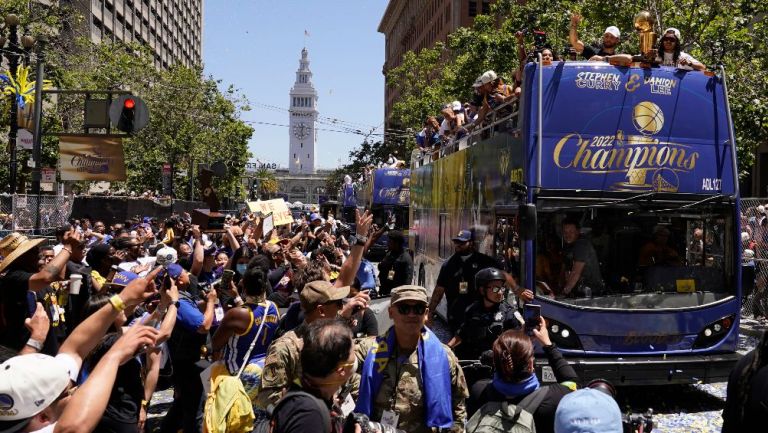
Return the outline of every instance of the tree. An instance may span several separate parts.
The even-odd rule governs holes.
[[[491,16],[477,16],[472,27],[459,29],[449,36],[447,44],[404,54],[401,65],[387,72],[387,85],[401,89],[401,99],[394,104],[390,123],[406,134],[420,129],[425,117],[439,113],[441,106],[454,99],[467,100],[471,97],[471,84],[484,70],[492,69],[508,82],[518,65],[514,41],[515,31],[538,29],[546,32],[555,52],[560,54],[568,43],[569,20],[572,12],[579,11],[584,18],[579,30],[580,38],[586,42],[598,41],[604,28],[613,24],[623,30],[620,52],[635,53],[639,44],[637,36],[633,31],[633,17],[643,6],[657,17],[656,34],[669,27],[681,29],[683,49],[708,65],[723,64],[728,79],[729,97],[736,133],[741,176],[745,175],[753,164],[755,148],[768,140],[768,74],[763,73],[768,69],[768,3],[749,0],[650,0],[640,5],[635,1],[597,2],[586,8],[581,1],[498,0],[492,5]],[[413,148],[415,143],[411,137],[408,147]]]

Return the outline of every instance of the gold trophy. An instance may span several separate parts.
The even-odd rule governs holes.
[[[656,46],[657,35],[653,31],[655,20],[652,14],[648,11],[641,11],[634,16],[634,27],[638,33],[640,44],[640,55],[634,56],[633,61],[645,66],[657,65],[656,58],[657,53]]]

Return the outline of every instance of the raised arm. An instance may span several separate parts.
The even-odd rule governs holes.
[[[194,249],[192,259],[192,263],[190,269],[190,274],[198,276],[202,270],[203,266],[204,256],[204,248],[202,240],[202,235],[200,230],[198,226],[194,226],[191,228],[194,240]]]
[[[28,285],[29,290],[37,292],[48,286],[53,282],[63,279],[63,272],[67,262],[68,262],[74,248],[81,248],[82,235],[72,228],[70,231],[64,234],[63,242],[64,246],[61,250],[50,263],[43,267],[43,269],[31,276]]]
[[[581,15],[577,13],[573,13],[571,19],[569,35],[569,41],[572,47],[579,53],[583,52],[585,46],[583,42],[579,39],[578,34],[578,26],[582,19]]]
[[[134,356],[141,347],[154,345],[157,331],[151,327],[136,325],[129,329],[112,347],[99,362],[89,376],[85,383],[75,392],[66,408],[59,419],[54,429],[54,433],[85,433],[92,432],[100,420],[108,404],[119,366]],[[94,341],[99,343],[100,338]]]
[[[337,287],[350,286],[353,282],[365,250],[364,246],[357,243],[351,247],[351,252],[349,256],[344,262],[341,268],[340,273],[334,285]],[[356,228],[357,235],[363,237],[368,234],[373,218],[372,214],[367,210],[361,215],[358,209],[356,211],[356,217],[357,221]],[[367,238],[365,242],[367,245]]]
[[[108,303],[77,326],[71,334],[63,343],[58,353],[68,353],[77,363],[78,367],[82,366],[82,361],[99,343],[121,311],[139,304],[155,292],[154,279],[162,268],[160,266],[145,277],[133,280],[117,295],[113,296]]]

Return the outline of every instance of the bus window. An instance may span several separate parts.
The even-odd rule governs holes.
[[[552,290],[549,296],[561,302],[587,307],[604,308],[639,309],[689,308],[713,303],[735,294],[735,288],[729,284],[735,271],[729,263],[734,254],[729,229],[733,222],[727,206],[712,206],[705,209],[685,209],[685,213],[668,207],[661,211],[651,208],[629,213],[624,209],[574,210],[570,213],[567,209],[549,213],[544,210],[539,215],[540,233],[537,238],[535,267],[537,282],[543,282]]]

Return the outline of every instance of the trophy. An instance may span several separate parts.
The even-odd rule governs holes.
[[[641,11],[634,16],[634,27],[638,33],[640,45],[640,54],[633,57],[633,62],[638,62],[644,65],[657,65],[656,58],[657,53],[656,44],[657,35],[653,31],[655,20],[652,14],[647,11]]]
[[[192,213],[192,223],[200,226],[200,229],[205,232],[219,232],[224,230],[225,215],[219,212],[220,207],[220,203],[217,197],[211,182],[214,172],[208,168],[200,169],[198,177],[201,185],[203,199],[208,205],[210,209],[194,209]]]

